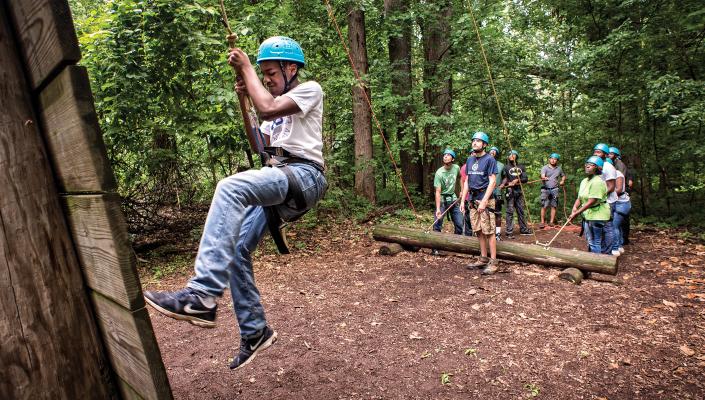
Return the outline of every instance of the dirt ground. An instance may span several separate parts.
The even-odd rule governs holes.
[[[676,232],[649,228],[632,232],[632,243],[620,260],[618,278],[622,285],[586,280],[579,287],[557,278],[560,271],[529,264],[509,263],[512,272],[486,277],[465,268],[472,256],[453,254],[432,257],[427,250],[381,257],[370,233],[373,224],[300,229],[289,237],[299,249],[286,256],[276,255],[271,245],[255,258],[256,277],[270,325],[279,333],[278,342],[241,370],[233,373],[227,366],[240,345],[229,292],[220,301],[216,329],[204,329],[162,316],[150,308],[150,314],[176,399],[414,399],[523,398],[568,399],[704,399],[705,391],[705,246],[677,239]],[[190,267],[157,280],[153,274],[155,259],[140,253],[143,284],[150,290],[171,290],[183,287],[191,273]],[[584,239],[569,231],[557,239],[557,247],[584,248]],[[545,242],[555,234],[555,229],[537,231],[538,239]],[[192,262],[196,242],[181,256]],[[517,237],[517,241],[534,242],[534,237]]]

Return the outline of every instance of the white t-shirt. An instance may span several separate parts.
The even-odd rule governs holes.
[[[615,184],[616,186],[617,171],[615,167],[611,164],[605,161],[603,167],[601,177],[604,182],[611,180],[615,180]],[[613,191],[608,194],[607,203],[611,204],[617,201],[617,195],[615,191]]]
[[[278,118],[272,121],[265,121],[260,127],[263,134],[270,136],[270,145],[274,147],[282,147],[294,156],[306,159],[324,165],[322,153],[323,144],[322,137],[323,92],[321,87],[316,81],[308,81],[297,86],[284,95],[290,98],[297,104],[301,111],[295,114]]]
[[[618,170],[616,170],[618,178],[621,177],[623,180],[622,186],[621,188],[622,194],[618,196],[617,201],[618,202],[628,202],[630,201],[630,197],[628,193],[626,191],[626,180],[623,173]],[[615,187],[615,192],[616,190],[616,186]],[[616,180],[615,183],[616,184]]]

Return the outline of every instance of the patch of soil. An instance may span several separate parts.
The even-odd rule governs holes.
[[[278,331],[279,341],[242,370],[233,373],[227,365],[239,348],[239,336],[229,293],[221,299],[216,329],[204,329],[149,311],[176,399],[463,399],[472,398],[645,399],[662,398],[701,399],[705,397],[705,285],[705,246],[676,240],[670,231],[634,231],[626,254],[620,258],[618,278],[622,285],[586,280],[579,287],[557,278],[560,270],[519,263],[509,263],[512,272],[488,277],[464,267],[474,258],[456,253],[434,258],[426,249],[417,253],[403,252],[395,256],[380,256],[370,234],[371,224],[358,227],[351,224],[295,231],[304,248],[286,256],[277,255],[271,246],[253,262],[269,324]],[[189,276],[175,276],[147,285],[149,290],[174,290],[184,286]],[[561,247],[585,249],[585,241],[574,231],[564,231],[554,244]],[[537,230],[537,239],[547,243],[558,229]],[[535,242],[534,236],[520,236],[516,240],[526,243]]]

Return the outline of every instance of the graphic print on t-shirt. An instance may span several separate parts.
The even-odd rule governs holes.
[[[284,116],[272,121],[271,128],[270,139],[270,143],[274,144],[279,141],[286,140],[291,135],[292,129],[292,116]]]

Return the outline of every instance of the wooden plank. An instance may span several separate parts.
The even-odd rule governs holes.
[[[29,76],[32,89],[37,89],[58,72],[63,66],[76,63],[80,58],[80,52],[68,2],[64,0],[7,0],[20,43],[20,47]]]
[[[41,113],[45,137],[59,183],[61,192],[68,193],[116,191],[116,182],[107,155],[94,107],[92,94],[86,68],[79,66],[68,66],[40,93]]]
[[[126,382],[118,377],[117,380],[120,393],[122,400],[143,400],[143,398]]]
[[[154,335],[148,312],[145,307],[131,312],[93,291],[92,296],[97,313],[98,319],[113,367],[117,375],[122,379],[140,396],[146,399],[172,399],[171,391],[159,348]]]
[[[135,256],[128,237],[126,225],[120,206],[120,197],[115,194],[104,194],[100,195],[68,195],[62,197],[70,227],[88,286],[131,311],[144,307],[145,303],[143,297],[139,277],[135,267]]]
[[[32,107],[32,98],[10,27],[6,2],[0,1],[0,116],[0,211],[0,274],[2,278],[0,320],[2,336],[0,350],[0,399],[69,398],[107,398],[111,396],[111,383],[106,380],[108,369],[74,249],[61,207],[41,136]]]
[[[617,274],[618,261],[617,257],[575,250],[556,248],[546,248],[542,246],[512,242],[502,241],[497,243],[497,258],[539,264],[547,266],[564,268],[573,267],[586,271],[603,273],[613,275]],[[416,229],[386,225],[378,225],[374,227],[373,234],[374,239],[380,241],[398,243],[409,246],[415,246],[471,254],[479,254],[479,240],[475,237],[435,232],[426,232]]]

